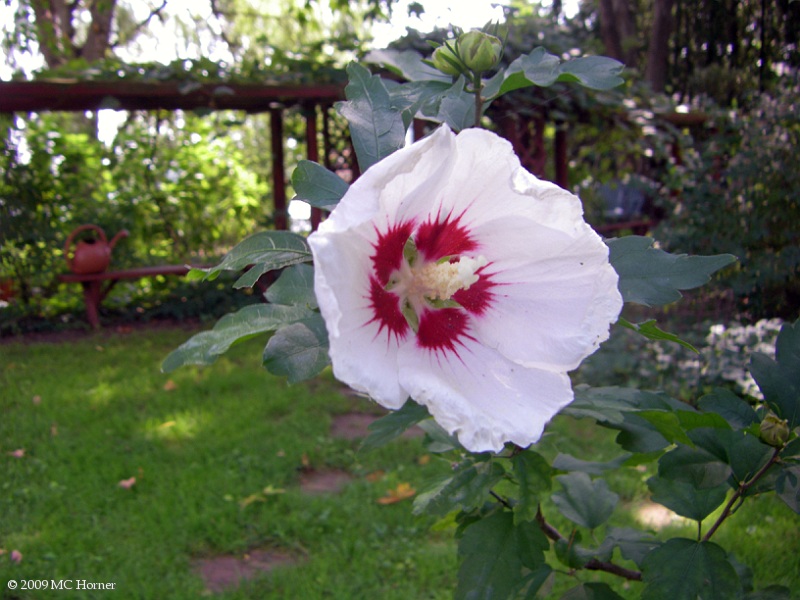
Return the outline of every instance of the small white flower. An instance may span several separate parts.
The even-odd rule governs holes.
[[[622,305],[617,274],[608,262],[608,248],[583,219],[580,199],[556,186],[540,180],[523,169],[509,144],[491,132],[472,128],[456,135],[444,126],[429,137],[395,153],[367,170],[352,186],[331,215],[309,239],[315,262],[315,292],[329,333],[332,368],[339,379],[391,409],[400,408],[409,397],[426,406],[437,422],[471,451],[500,451],[506,441],[525,447],[539,439],[546,423],[574,398],[567,372],[574,369],[606,339]]]

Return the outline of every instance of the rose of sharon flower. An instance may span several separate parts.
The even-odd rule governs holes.
[[[309,238],[315,265],[315,292],[329,335],[334,376],[390,409],[399,409],[409,397],[426,406],[436,421],[470,451],[500,451],[506,441],[525,447],[538,440],[547,422],[574,398],[568,373],[605,340],[622,307],[617,274],[608,262],[608,248],[583,219],[580,199],[553,184],[539,180],[522,168],[509,143],[487,130],[469,129],[457,134],[443,126],[429,137],[398,151],[371,167],[353,184],[326,221]]]

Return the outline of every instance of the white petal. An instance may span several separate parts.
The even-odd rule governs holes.
[[[574,240],[566,235],[516,236],[511,226],[498,228],[492,235],[482,234],[478,236],[486,253],[490,253],[492,279],[497,285],[492,290],[494,297],[489,309],[471,323],[477,339],[521,365],[567,371],[574,369],[608,337],[610,323],[615,321],[622,307],[622,299],[618,289],[618,276],[607,260],[608,248],[587,225],[585,234]],[[508,244],[510,248],[504,257],[499,249]],[[516,255],[510,254],[516,247]]]
[[[370,231],[368,224],[352,231],[311,236],[308,240],[315,258],[315,293],[329,334],[330,354],[335,377],[355,389],[368,395],[388,408],[400,408],[409,396],[399,385],[397,369],[397,340],[379,331],[379,324],[372,321],[374,315],[369,303],[369,279],[371,244],[370,239],[359,233],[359,229]]]
[[[538,441],[547,422],[564,406],[571,402],[573,396],[569,379],[565,374],[536,369],[528,369],[509,361],[497,353],[479,344],[468,342],[459,350],[459,355],[425,352],[409,346],[404,347],[398,355],[401,383],[416,401],[427,406],[437,422],[451,434],[456,434],[463,447],[475,452],[492,451],[499,452],[507,441],[524,447]]]

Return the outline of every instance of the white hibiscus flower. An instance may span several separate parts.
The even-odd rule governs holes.
[[[605,340],[622,307],[617,275],[608,261],[608,248],[583,219],[580,199],[553,184],[539,180],[522,168],[509,143],[487,130],[469,129],[456,135],[444,126],[427,138],[398,151],[371,167],[353,184],[327,220],[309,238],[315,265],[315,293],[329,333],[331,358],[335,377],[390,409],[400,408],[409,397],[426,406],[437,422],[471,451],[500,451],[506,441],[525,447],[538,440],[547,422],[574,398],[567,372],[574,369]]]

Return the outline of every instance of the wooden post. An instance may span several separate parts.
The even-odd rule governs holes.
[[[273,164],[273,192],[274,214],[274,225],[277,230],[288,230],[288,216],[286,196],[285,169],[285,164],[283,140],[283,116],[281,108],[270,108],[271,144]]]
[[[318,133],[317,135],[317,113],[315,104],[304,109],[304,114],[306,122],[306,134],[307,160],[319,163]],[[320,208],[311,208],[311,229],[315,232],[321,221],[322,214]]]
[[[556,126],[554,145],[555,171],[555,183],[564,189],[569,190],[568,158],[567,145],[567,132],[565,123],[558,122]]]

